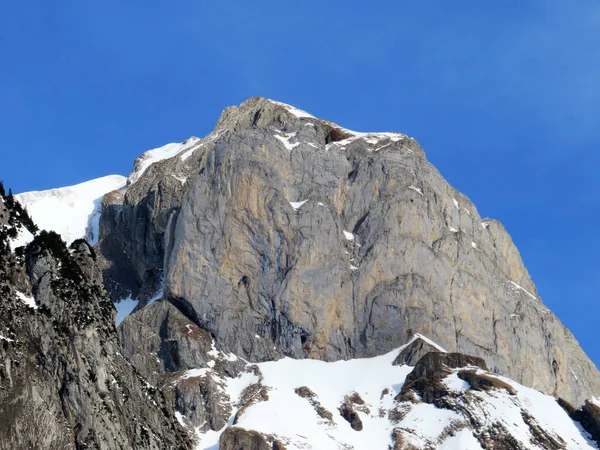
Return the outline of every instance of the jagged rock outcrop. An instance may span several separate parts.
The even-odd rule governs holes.
[[[529,392],[510,381],[488,372],[482,359],[456,353],[429,353],[422,358],[407,377],[401,391],[396,397],[396,407],[390,414],[392,420],[398,425],[393,432],[394,449],[414,448],[410,442],[426,443],[424,448],[435,448],[443,441],[462,435],[460,443],[456,448],[491,448],[521,450],[536,448],[563,450],[570,448],[579,448],[583,445],[594,445],[587,435],[576,428],[571,428],[571,432],[559,433],[557,429],[549,426],[547,419],[554,414],[547,410],[558,405],[549,403],[536,391]],[[432,434],[414,427],[414,422],[410,417],[418,408],[424,411],[428,408],[424,403],[435,406],[431,413],[445,418],[448,424],[440,432]]]
[[[41,231],[25,249],[11,252],[3,235],[0,246],[0,448],[65,449],[93,448],[100,449],[140,448],[149,449],[189,449],[193,444],[189,436],[176,421],[174,411],[161,392],[147,382],[121,354],[114,323],[115,310],[102,285],[95,252],[84,240],[75,241],[68,250],[57,234]],[[0,222],[3,232],[9,224]]]
[[[145,378],[161,388],[171,405],[184,416],[190,424],[204,431],[219,430],[225,426],[231,414],[230,398],[223,393],[220,383],[221,377],[236,377],[248,368],[246,362],[232,355],[218,351],[210,334],[195,324],[171,303],[164,301],[157,301],[126,318],[119,328],[119,334],[123,349],[123,356],[135,366]]]
[[[438,352],[442,351],[445,352],[445,350],[434,343],[429,341],[422,336],[417,334],[414,338],[401,349],[393,363],[395,365],[406,365],[413,366],[427,354],[431,352]]]
[[[235,427],[229,427],[222,435],[220,441],[219,450],[272,450],[273,446],[268,443],[264,436],[257,432]]]
[[[153,164],[131,182],[123,195],[106,196],[100,228],[102,252],[112,265],[105,273],[107,281],[129,292],[151,291],[164,276],[166,297],[194,323],[214,335],[220,345],[251,361],[262,361],[285,356],[334,360],[380,354],[404,344],[414,333],[423,333],[449,350],[484,357],[492,371],[580,405],[600,389],[600,375],[568,330],[542,303],[514,244],[500,222],[481,218],[470,200],[450,186],[430,163],[416,141],[400,133],[355,133],[268,99],[254,98],[224,111],[213,133],[188,145],[182,153]]]

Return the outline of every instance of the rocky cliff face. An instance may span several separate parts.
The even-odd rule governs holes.
[[[135,173],[126,190],[105,196],[100,227],[100,248],[110,267],[104,272],[106,284],[119,294],[127,291],[146,299],[164,279],[164,297],[187,321],[213,335],[219,344],[249,361],[263,361],[285,356],[331,361],[382,354],[407,342],[416,332],[428,336],[447,349],[484,358],[493,372],[508,376],[524,384],[580,405],[600,389],[600,375],[571,334],[543,304],[513,242],[499,222],[481,218],[470,200],[450,186],[428,161],[417,141],[398,133],[355,133],[283,104],[254,97],[238,107],[226,108],[210,136],[189,141],[180,151]],[[124,324],[123,337],[138,335],[132,320]],[[181,335],[169,338],[182,343]]]
[[[129,448],[162,449],[191,448],[192,443],[188,435],[176,420],[171,404],[160,391],[147,382],[122,355],[114,324],[114,308],[102,285],[101,274],[95,251],[83,240],[75,241],[68,250],[57,234],[43,231],[26,247],[11,252],[9,243],[27,226],[4,197],[0,200],[0,449],[114,449]]]

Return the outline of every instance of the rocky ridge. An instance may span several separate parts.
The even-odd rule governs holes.
[[[28,448],[35,449],[118,449],[125,448],[166,449],[191,448],[192,440],[176,420],[174,411],[161,392],[147,382],[122,355],[114,324],[114,308],[102,285],[101,272],[94,249],[84,240],[75,241],[68,249],[57,233],[44,231],[38,233],[26,214],[19,213],[11,199],[3,196],[0,200],[0,394],[0,449]],[[9,243],[27,228],[35,237],[29,245],[11,251]]]

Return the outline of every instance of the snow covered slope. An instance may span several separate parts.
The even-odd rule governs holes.
[[[101,199],[103,195],[111,191],[122,188],[126,182],[126,178],[119,175],[111,175],[96,179],[72,186],[42,191],[33,191],[15,195],[16,199],[25,207],[40,230],[44,229],[58,232],[68,244],[79,238],[85,238],[94,245],[98,238],[98,227],[101,210]],[[19,245],[23,245],[27,242],[19,242]]]
[[[289,450],[296,449],[334,450],[345,449],[365,450],[412,449],[478,450],[484,448],[542,449],[596,449],[597,445],[577,422],[573,421],[553,398],[475,366],[450,369],[441,365],[443,375],[435,389],[436,400],[426,399],[410,389],[401,389],[414,367],[392,365],[398,354],[408,345],[378,357],[334,362],[288,359],[250,365],[236,378],[226,376],[219,369],[225,362],[238,359],[233,355],[217,352],[214,345],[208,367],[180,372],[172,385],[196,383],[204,387],[216,384],[222,399],[231,406],[228,425],[219,430],[210,430],[206,422],[196,428],[181,411],[176,414],[179,421],[196,432],[198,439],[197,450],[225,448],[219,441],[227,427],[258,432],[270,446],[275,440]],[[420,376],[418,386],[423,387],[424,376]],[[463,379],[469,375],[472,385]]]
[[[172,157],[181,153],[193,147],[199,140],[197,137],[192,137],[181,143],[171,143],[156,149],[147,151],[137,158],[134,163],[134,167],[128,178],[127,183],[131,184],[135,183],[152,164]]]

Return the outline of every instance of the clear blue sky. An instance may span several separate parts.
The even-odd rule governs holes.
[[[258,94],[286,102],[353,129],[364,131],[396,130],[416,137],[445,178],[474,201],[481,215],[501,220],[514,238],[546,304],[567,324],[599,367],[598,331],[600,279],[599,195],[600,137],[600,0],[482,0],[249,2],[180,0],[173,1],[0,1],[0,84],[1,178],[17,192],[63,186],[114,173],[128,174],[134,158],[147,149],[210,132],[222,108]]]

